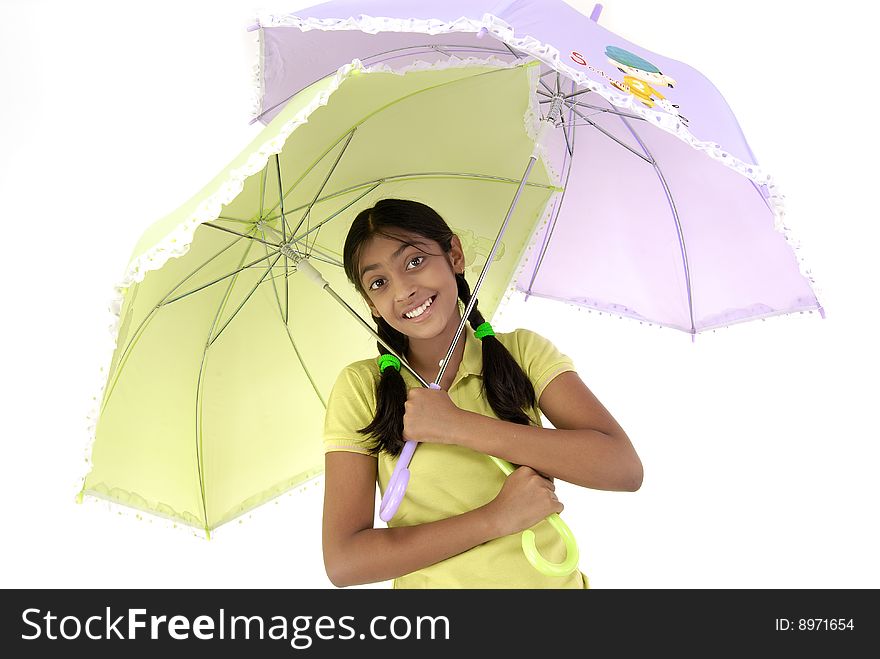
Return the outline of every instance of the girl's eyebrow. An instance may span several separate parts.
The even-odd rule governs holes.
[[[412,247],[416,245],[422,245],[423,243],[415,241],[412,243],[403,243],[391,256],[391,260],[397,259],[404,250],[408,247]],[[372,264],[365,267],[361,270],[361,279],[363,280],[364,275],[369,271],[379,268],[381,266],[378,264]]]

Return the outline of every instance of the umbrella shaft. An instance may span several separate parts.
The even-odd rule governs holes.
[[[537,158],[537,154],[533,152],[530,158],[510,206],[506,216],[471,294],[470,298],[462,317],[455,335],[445,356],[440,366],[439,372],[434,381],[435,384],[439,384],[442,378],[450,358],[457,344],[458,340],[471,312],[477,301],[477,295],[490,265],[500,244],[502,236],[507,226],[534,164]]]

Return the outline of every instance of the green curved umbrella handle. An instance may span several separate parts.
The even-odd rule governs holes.
[[[529,529],[523,531],[522,538],[523,551],[528,561],[540,572],[548,576],[566,576],[570,574],[577,568],[579,560],[579,551],[574,537],[571,531],[556,512],[545,518],[562,538],[566,548],[566,558],[560,563],[552,563],[541,556],[536,546],[534,532]],[[493,456],[489,456],[508,477],[514,470],[513,465],[505,460]]]

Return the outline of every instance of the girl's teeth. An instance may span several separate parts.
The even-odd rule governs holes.
[[[413,318],[419,316],[431,305],[432,301],[430,297],[422,306],[404,315],[408,318]]]

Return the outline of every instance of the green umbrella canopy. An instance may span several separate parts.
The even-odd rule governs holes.
[[[326,398],[340,370],[349,363],[377,355],[376,340],[329,294],[309,281],[280,249],[282,242],[309,258],[334,290],[372,325],[366,304],[344,276],[341,248],[354,215],[385,197],[412,198],[434,207],[463,241],[472,288],[485,263],[533,150],[540,113],[536,99],[537,63],[512,65],[495,60],[465,60],[454,65],[418,63],[402,75],[384,67],[364,69],[357,60],[295,95],[269,125],[199,193],[146,230],[134,250],[119,290],[117,343],[93,420],[91,468],[79,493],[106,499],[209,531],[319,474],[323,468],[322,432]],[[481,312],[490,319],[506,293],[558,186],[540,157],[534,166],[478,294]]]

